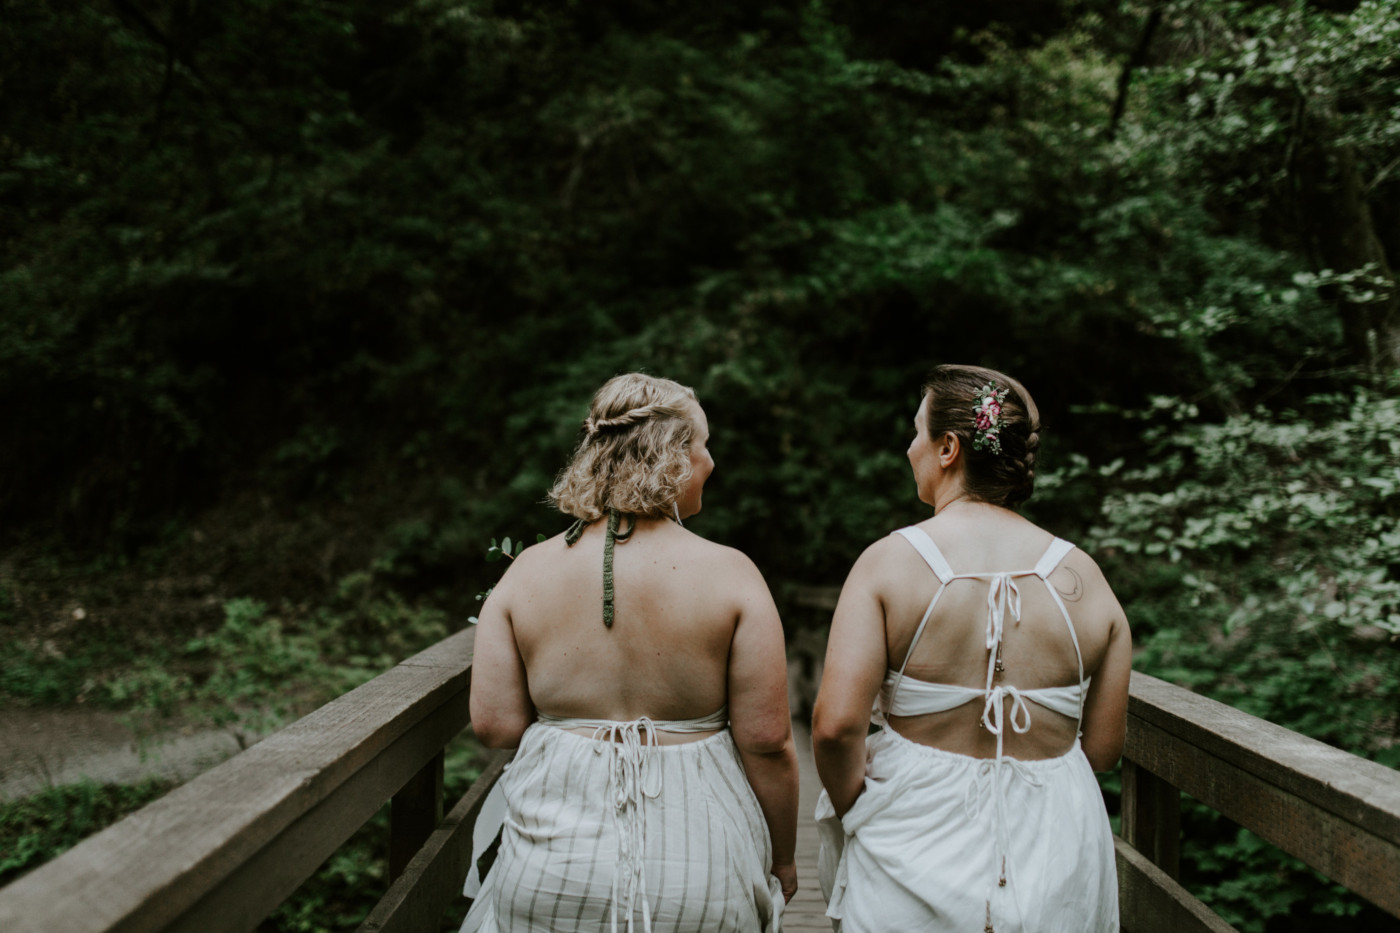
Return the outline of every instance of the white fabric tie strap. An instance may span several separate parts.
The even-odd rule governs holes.
[[[988,650],[987,689],[991,689],[996,670],[996,664],[1005,631],[1005,619],[1008,609],[1016,622],[1021,621],[1021,594],[1013,576],[1007,572],[990,575],[987,599],[988,615],[986,635],[986,646]]]
[[[988,615],[986,638],[986,647],[990,650],[995,649],[1000,643],[1004,634],[1005,616],[1009,608],[1014,619],[1019,622],[1021,618],[1021,595],[1014,579],[1010,573],[998,573],[990,576],[987,599]]]
[[[1031,720],[1030,711],[1025,698],[1020,690],[1014,686],[1005,685],[994,687],[987,691],[981,723],[988,731],[997,736],[996,761],[1004,760],[1003,750],[1005,726],[1009,723],[1012,730],[1018,734],[1024,734],[1029,730]],[[1011,698],[1011,708],[1009,718],[1005,714],[1004,699]]]
[[[620,879],[628,933],[634,930],[634,907],[639,893],[644,933],[651,932],[651,916],[644,879],[645,819],[643,797],[657,797],[661,790],[656,769],[650,766],[656,743],[656,725],[650,718],[643,717],[633,721],[602,723],[595,728],[593,738],[599,741],[593,752],[609,756],[609,789],[613,799],[614,819],[618,840],[618,869],[613,879],[610,930],[614,933],[618,930],[617,913]]]
[[[965,806],[970,817],[975,818],[980,811],[982,798],[989,793],[992,799],[995,868],[997,872],[996,881],[988,887],[986,929],[992,929],[992,902],[995,889],[1008,885],[1009,828],[1002,774],[1008,771],[1035,787],[1043,784],[1035,772],[1018,760],[1004,756],[1004,736],[1007,725],[1017,734],[1028,733],[1031,723],[1030,710],[1021,691],[1014,686],[1002,685],[988,689],[982,717],[983,726],[996,737],[996,757],[979,762],[976,778],[969,786]],[[1007,698],[1011,701],[1009,716],[1005,708]],[[1012,897],[1018,894],[1013,887]]]

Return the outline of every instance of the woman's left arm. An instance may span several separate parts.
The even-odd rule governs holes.
[[[1109,635],[1103,658],[1093,676],[1083,712],[1081,746],[1094,771],[1107,771],[1113,768],[1121,756],[1126,737],[1127,711],[1132,659],[1132,637],[1126,615],[1095,562],[1077,550],[1066,561],[1077,561],[1076,567],[1085,581],[1088,592],[1083,608],[1090,617],[1097,617],[1107,623]]]
[[[529,696],[525,666],[516,642],[509,611],[511,593],[529,574],[529,562],[526,550],[513,562],[482,606],[476,632],[469,699],[471,725],[478,740],[490,748],[517,748],[524,731],[536,720],[536,712]]]
[[[873,704],[884,678],[887,662],[884,608],[878,593],[878,571],[883,562],[881,552],[892,540],[887,538],[869,547],[855,564],[842,589],[830,631],[822,678],[813,714],[812,739],[818,773],[838,816],[850,809],[864,787],[866,741]]]
[[[788,702],[783,630],[772,597],[755,565],[737,552],[732,552],[732,565],[722,576],[738,598],[739,611],[731,643],[727,682],[731,732],[747,777],[768,826],[773,856],[772,872],[780,881],[785,899],[790,900],[797,888],[795,856],[799,776]]]

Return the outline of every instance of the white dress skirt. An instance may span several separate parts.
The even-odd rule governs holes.
[[[672,745],[641,744],[637,724],[617,724],[609,737],[593,738],[538,722],[526,730],[516,757],[501,779],[507,812],[498,855],[462,927],[466,933],[574,933],[621,930],[663,933],[722,931],[777,933],[783,904],[779,881],[770,874],[772,851],[766,822],[744,772],[736,746],[728,729],[694,742]]]
[[[887,727],[869,738],[864,792],[840,821],[824,792],[816,809],[821,841],[819,869],[829,917],[838,933],[886,933],[898,930],[1016,933],[1108,933],[1119,929],[1116,865],[1111,831],[1098,784],[1079,744],[1060,757],[1042,760],[979,759],[928,747],[908,740]],[[1004,885],[999,853],[1005,854]]]

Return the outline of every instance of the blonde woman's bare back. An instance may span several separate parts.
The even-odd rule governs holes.
[[[618,720],[687,720],[709,715],[728,703],[728,668],[731,644],[746,603],[767,595],[752,591],[761,581],[749,560],[735,550],[706,541],[671,521],[642,519],[632,536],[616,544],[614,555],[614,621],[610,628],[602,623],[604,527],[597,522],[570,548],[561,534],[522,553],[502,596],[526,670],[530,697],[537,710],[559,717]],[[681,737],[660,736],[662,741],[697,738],[694,734]]]

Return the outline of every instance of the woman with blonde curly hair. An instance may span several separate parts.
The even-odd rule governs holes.
[[[777,931],[783,903],[797,889],[794,863],[797,771],[787,703],[783,634],[771,596],[754,564],[738,551],[707,542],[680,524],[701,509],[703,487],[714,466],[707,448],[708,422],[692,390],[669,380],[634,373],[611,378],[594,396],[577,449],[549,494],[555,506],[577,520],[569,531],[527,549],[512,563],[481,611],[469,703],[477,737],[490,747],[520,747],[502,782],[507,813],[499,854],[464,924],[464,930],[505,931]]]

